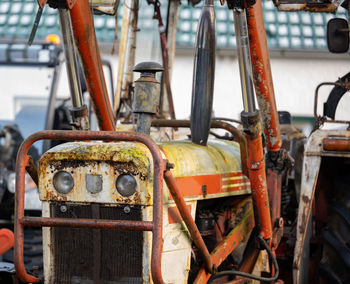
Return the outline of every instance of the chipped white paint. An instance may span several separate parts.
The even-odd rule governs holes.
[[[303,252],[307,247],[308,243],[308,238],[307,229],[309,224],[311,211],[312,211],[312,202],[314,197],[322,156],[335,156],[350,157],[350,153],[329,152],[323,151],[323,139],[328,138],[342,138],[349,137],[350,133],[349,131],[339,130],[318,130],[313,133],[309,139],[306,147],[304,160],[303,163],[303,167],[301,187],[301,191],[299,199],[299,204],[297,224],[297,237],[295,246],[293,266],[293,283],[295,284],[304,283],[305,279],[307,282],[307,269],[303,269],[307,263],[304,263]]]

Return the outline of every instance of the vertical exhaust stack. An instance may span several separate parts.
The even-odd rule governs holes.
[[[139,79],[135,81],[134,97],[133,106],[133,113],[138,114],[138,119],[136,131],[137,132],[149,135],[153,116],[159,112],[160,90],[160,83],[156,79],[156,72],[161,72],[164,70],[162,66],[155,62],[143,62],[136,65],[133,70],[135,72],[140,72],[141,74]]]
[[[208,140],[211,118],[213,100],[215,65],[215,51],[216,47],[215,24],[215,16],[213,0],[206,0],[202,10],[197,32],[196,45],[196,51],[194,63],[191,114],[191,138],[192,142],[202,145],[206,145]]]

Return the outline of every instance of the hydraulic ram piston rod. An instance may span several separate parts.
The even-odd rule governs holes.
[[[252,70],[249,45],[249,41],[247,23],[245,9],[239,8],[234,8],[234,19],[236,35],[238,58],[240,70],[241,84],[244,110],[241,114],[241,119],[247,141],[248,151],[248,168],[252,191],[252,196],[255,210],[259,224],[260,235],[265,239],[270,239],[272,236],[272,229],[268,196],[265,169],[265,163],[262,142],[262,134],[259,113],[255,105],[255,98],[254,94]]]

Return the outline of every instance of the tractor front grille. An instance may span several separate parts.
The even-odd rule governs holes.
[[[101,229],[69,228],[63,228],[53,227],[51,231],[52,275],[51,279],[52,283],[84,283],[89,284],[106,283],[129,283],[133,284],[142,283],[142,245],[143,235],[142,231],[125,231]],[[86,218],[118,220],[131,220],[138,221],[142,220],[141,211],[141,206],[130,207],[130,213],[122,207],[103,206],[98,204],[86,205],[52,203],[50,206],[50,212],[52,217],[65,218]]]

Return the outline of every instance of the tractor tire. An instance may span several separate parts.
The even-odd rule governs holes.
[[[349,189],[350,179],[349,173],[350,167],[348,163],[343,160],[344,163],[339,163],[337,166],[337,171],[334,171],[335,177],[333,174],[333,186],[331,196],[327,203],[327,207],[328,219],[327,224],[323,229],[321,234],[322,244],[322,256],[319,267],[319,276],[321,280],[321,283],[350,283],[350,193]]]

